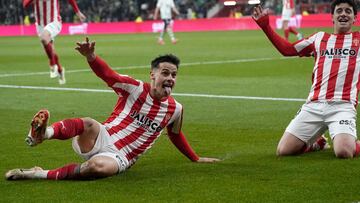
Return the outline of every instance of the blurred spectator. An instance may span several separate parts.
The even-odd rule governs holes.
[[[134,21],[139,17],[143,20],[152,20],[156,4],[156,0],[77,0],[79,7],[87,17],[88,22],[106,22],[129,21]],[[22,24],[25,17],[30,19],[31,24],[34,22],[34,17],[31,10],[24,10],[21,5],[23,0],[0,0],[0,24]],[[174,0],[176,5],[180,12],[179,19],[198,18],[207,18],[208,11],[215,5],[222,2],[219,0]],[[298,6],[297,11],[298,13],[306,11],[308,13],[329,12],[329,0],[296,0]],[[61,14],[63,22],[78,22],[76,15],[68,4],[66,0],[60,0],[61,6]],[[264,0],[263,3],[264,7],[270,8],[272,13],[280,16],[282,5],[281,0]],[[242,4],[241,13],[244,15],[251,15],[252,7],[246,4]]]

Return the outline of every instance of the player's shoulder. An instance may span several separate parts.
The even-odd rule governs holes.
[[[183,107],[183,105],[179,102],[172,96],[171,95],[168,97],[168,101],[169,103],[174,105],[178,108],[182,109]]]

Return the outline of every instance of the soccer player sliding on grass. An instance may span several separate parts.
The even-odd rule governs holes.
[[[331,5],[332,20],[334,25],[334,33],[319,32],[315,33],[309,37],[292,44],[282,38],[270,27],[269,22],[268,10],[264,10],[259,6],[255,7],[253,11],[253,18],[262,29],[273,44],[283,56],[314,56],[315,58],[311,90],[306,102],[299,111],[294,119],[290,122],[278,144],[277,151],[277,156],[295,155],[310,151],[317,149],[322,149],[326,147],[326,141],[322,134],[328,129],[333,142],[333,146],[336,157],[341,158],[351,158],[358,155],[360,150],[360,144],[357,139],[356,126],[356,107],[358,103],[358,94],[360,86],[359,73],[360,75],[360,59],[359,55],[360,37],[360,32],[351,30],[357,14],[357,7],[353,0],[334,0]]]
[[[120,97],[110,117],[102,124],[91,118],[78,118],[66,119],[47,126],[50,115],[48,111],[44,109],[35,114],[31,123],[31,128],[26,140],[29,145],[34,146],[48,139],[58,139],[63,140],[73,138],[72,146],[75,152],[87,160],[82,164],[75,163],[69,164],[57,169],[49,170],[44,170],[39,167],[28,169],[15,169],[8,171],[5,175],[7,180],[32,179],[50,179],[54,180],[71,179],[91,179],[109,177],[120,173],[131,167],[143,153],[149,149],[160,135],[163,129],[167,127],[167,134],[174,145],[186,156],[195,163],[210,163],[220,161],[216,158],[199,157],[191,148],[181,130],[182,122],[183,107],[170,95],[175,85],[179,66],[179,59],[173,55],[165,55],[157,57],[151,62],[150,83],[146,83],[118,73],[114,71],[99,57],[94,53],[95,42],[90,42],[87,37],[85,42],[78,43],[76,48],[87,60],[94,73],[103,80]]]

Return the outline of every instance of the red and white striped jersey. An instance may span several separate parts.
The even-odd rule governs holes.
[[[357,106],[358,101],[358,94],[360,86],[359,76],[360,72],[360,59],[359,55],[360,37],[360,32],[354,32],[347,34],[330,34],[323,32],[318,32],[307,38],[296,43],[294,46],[300,56],[308,56],[313,55],[315,58],[315,65],[313,70],[311,91],[308,97],[308,101],[348,101]]]
[[[168,133],[179,135],[181,134],[182,118],[182,105],[170,96],[160,101],[152,98],[150,94],[150,84],[137,80],[125,75],[121,75],[112,70],[103,60],[97,57],[90,65],[96,75],[102,79],[118,94],[119,98],[110,117],[103,123],[105,126],[110,136],[109,139],[122,155],[128,159],[130,165],[134,164],[138,157],[147,151],[153,144],[160,135],[163,129],[167,127]],[[186,155],[192,154],[187,149]]]
[[[34,7],[35,17],[37,24],[41,26],[45,26],[50,23],[54,21],[58,21],[61,22],[60,9],[60,7],[59,0],[33,0]],[[71,4],[76,14],[79,10],[79,9],[75,0],[69,0],[67,1]]]
[[[283,5],[283,9],[294,9],[295,7],[294,0],[284,0],[282,1]]]

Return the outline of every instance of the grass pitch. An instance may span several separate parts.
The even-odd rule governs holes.
[[[55,181],[34,180],[10,182],[0,178],[0,202],[356,202],[360,202],[359,159],[341,160],[335,158],[332,149],[300,156],[279,158],[275,156],[276,145],[285,128],[303,103],[302,101],[266,100],[266,98],[306,98],[311,84],[313,58],[282,58],[261,31],[235,31],[229,32],[175,33],[180,40],[177,45],[172,45],[167,38],[165,46],[156,45],[156,34],[119,35],[102,35],[90,36],[90,40],[96,40],[96,52],[120,73],[131,75],[135,78],[149,81],[149,62],[159,54],[173,53],[180,57],[182,64],[179,71],[175,98],[184,105],[184,119],[183,131],[194,150],[201,156],[223,158],[222,162],[214,164],[196,164],[189,161],[174,147],[165,135],[161,136],[157,142],[131,169],[120,175],[95,181]],[[57,80],[49,79],[47,59],[37,37],[1,37],[0,42],[0,144],[0,173],[4,174],[9,169],[21,167],[28,168],[36,165],[47,169],[56,168],[70,162],[83,162],[72,150],[70,141],[51,140],[33,148],[26,146],[24,140],[33,114],[41,108],[48,108],[51,113],[50,123],[70,117],[82,117],[89,116],[101,122],[109,116],[117,99],[115,93],[54,90],[46,90],[42,87],[59,87]],[[84,58],[74,50],[75,42],[83,40],[84,36],[57,36],[56,41],[56,50],[67,72],[67,84],[61,88],[79,88],[108,90],[104,83],[91,72]],[[4,85],[15,86],[38,87],[41,89],[23,89],[4,87]],[[261,97],[257,100],[242,98],[238,96]],[[307,35],[315,30],[304,30]],[[198,97],[202,93],[209,97]],[[196,95],[192,96],[182,95],[183,93]]]

